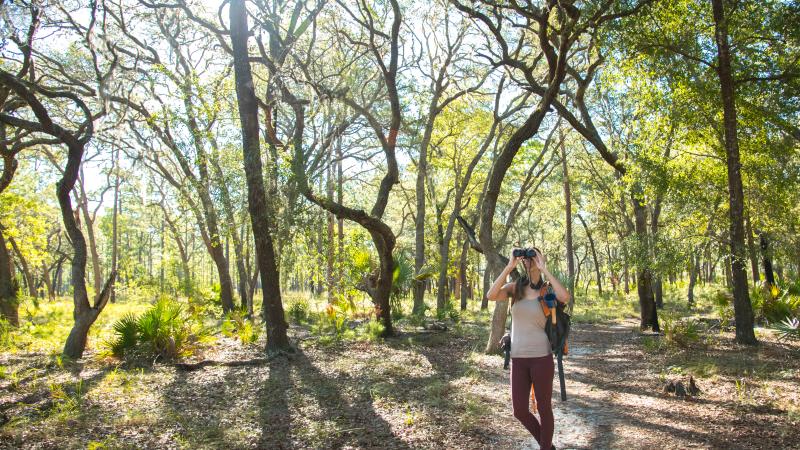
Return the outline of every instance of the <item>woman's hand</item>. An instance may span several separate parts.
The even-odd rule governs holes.
[[[487,299],[496,301],[507,300],[509,296],[513,293],[515,284],[512,282],[506,283],[507,276],[511,273],[522,258],[513,256],[513,249],[507,265],[494,282],[486,294]]]
[[[514,251],[518,249],[514,247],[509,255],[509,260],[507,266],[508,269],[513,269],[525,258],[521,257],[515,257],[514,255]]]
[[[546,260],[543,254],[538,251],[537,250],[535,257],[533,258],[536,266],[541,272],[546,273],[547,273],[546,262]]]

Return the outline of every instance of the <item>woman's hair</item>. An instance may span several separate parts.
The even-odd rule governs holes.
[[[513,293],[512,291],[511,305],[512,309],[515,302],[521,299],[527,285],[530,284],[530,280],[526,273],[526,275],[521,276],[516,280]]]

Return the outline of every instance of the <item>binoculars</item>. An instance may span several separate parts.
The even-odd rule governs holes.
[[[536,255],[536,250],[532,248],[516,248],[518,249],[514,249],[512,253],[514,257],[523,257],[527,259],[531,259],[535,257]]]

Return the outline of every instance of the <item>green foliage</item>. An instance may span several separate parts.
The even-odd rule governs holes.
[[[366,322],[364,326],[364,334],[368,340],[372,341],[376,341],[380,339],[385,329],[384,325],[380,321],[376,320],[371,320]]]
[[[436,311],[436,316],[437,320],[442,320],[449,319],[455,322],[459,322],[461,318],[459,309],[457,308],[452,300],[448,298],[445,302],[444,308]]]
[[[143,344],[151,355],[163,357],[169,359],[177,357],[187,342],[189,331],[184,324],[184,320],[180,316],[182,307],[178,304],[165,299],[160,299],[153,308],[147,311],[139,317],[137,327],[139,342]]]
[[[138,341],[138,317],[131,313],[114,323],[113,327],[116,337],[117,338],[110,342],[110,349],[112,354],[118,357],[124,356],[125,350],[134,348]]]
[[[258,328],[254,326],[253,321],[246,318],[243,312],[239,310],[226,314],[223,320],[221,328],[223,334],[229,337],[238,339],[243,344],[250,344],[255,343],[260,335],[260,332]]]
[[[788,318],[776,326],[779,333],[779,340],[800,340],[800,320],[796,317],[792,318]]]
[[[110,351],[114,356],[122,358],[173,359],[191,354],[191,345],[208,332],[200,326],[194,326],[193,321],[187,319],[180,304],[166,297],[162,297],[156,304],[138,316],[131,314],[125,316],[113,325],[114,337],[108,344]]]
[[[680,318],[673,314],[663,312],[660,317],[661,321],[661,327],[664,334],[665,341],[670,345],[685,349],[690,347],[700,341],[701,337],[699,321],[689,318]]]
[[[660,351],[662,346],[662,341],[659,337],[649,336],[642,336],[641,343],[645,352],[651,353],[655,353]]]
[[[726,290],[719,289],[711,295],[711,300],[716,313],[720,320],[721,326],[721,330],[729,326],[734,316],[734,312],[732,304],[733,301],[732,294]]]
[[[308,301],[304,298],[298,298],[290,305],[287,311],[288,316],[296,323],[299,324],[306,321],[309,317],[309,306]]]
[[[758,287],[751,290],[750,296],[756,320],[770,324],[777,324],[800,312],[800,295],[795,295],[791,289],[784,290],[782,294],[776,296],[779,290],[776,288],[771,292],[767,292],[764,287]]]
[[[79,415],[84,404],[84,389],[82,379],[74,383],[67,383],[63,384],[57,383],[49,383],[50,396],[53,400],[53,405],[50,414],[57,420],[62,421],[74,418]]]
[[[7,349],[11,347],[14,341],[12,332],[13,328],[6,319],[0,317],[0,348]]]
[[[613,293],[604,292],[602,296],[593,291],[576,290],[573,295],[580,300],[576,301],[572,317],[573,322],[586,323],[594,323],[618,320],[630,317],[637,317],[638,300],[634,299],[634,294],[627,295],[621,292]]]
[[[347,304],[344,303],[339,305],[327,305],[322,313],[320,313],[316,328],[319,334],[333,334],[336,338],[340,338],[347,329],[346,321],[347,317]]]
[[[407,296],[413,285],[414,279],[414,274],[412,261],[403,253],[399,253],[394,256],[394,265],[392,289],[390,298],[392,315],[393,319],[400,319],[403,315],[402,302],[402,298]]]

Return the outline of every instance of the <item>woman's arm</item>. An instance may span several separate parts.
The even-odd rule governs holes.
[[[517,257],[518,258],[513,257],[513,251],[509,262],[487,292],[486,297],[488,300],[499,301],[507,300],[515,288],[515,282],[505,283],[508,276],[514,269],[521,258]]]
[[[557,277],[553,276],[546,267],[545,257],[540,253],[538,251],[534,260],[537,266],[551,284],[555,293],[557,300],[565,304],[569,302],[571,298],[571,294],[560,282]]]

